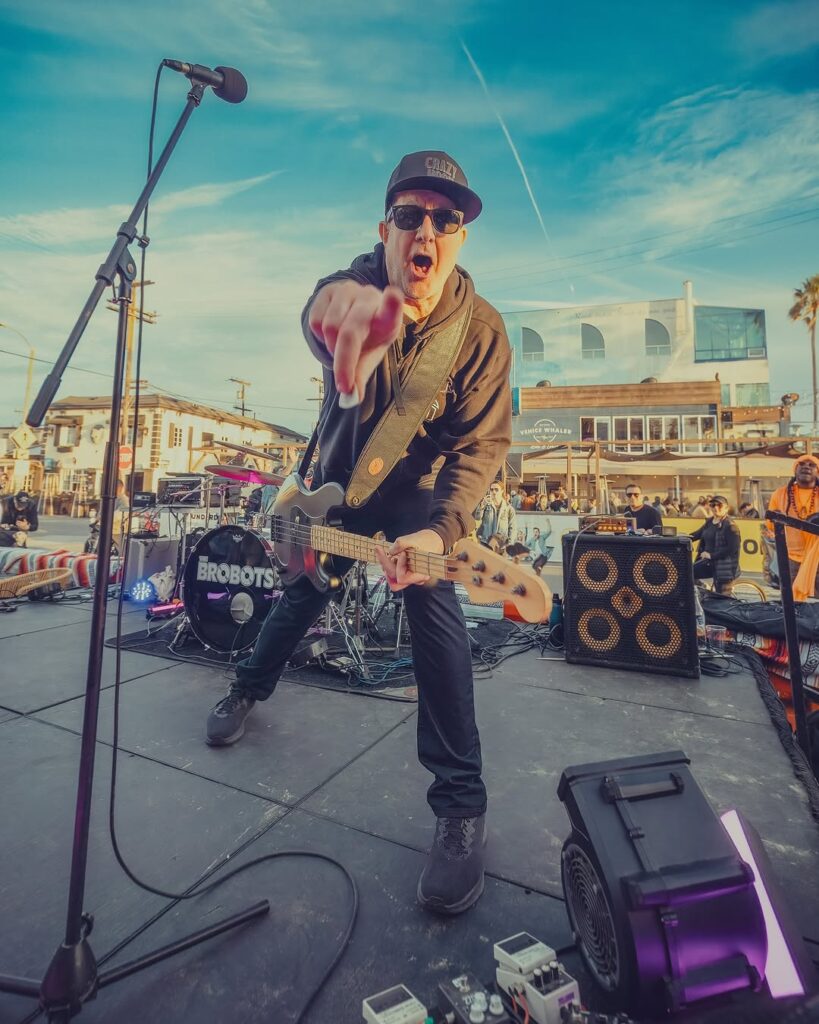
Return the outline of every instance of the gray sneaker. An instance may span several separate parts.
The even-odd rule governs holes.
[[[436,821],[436,832],[426,865],[418,882],[417,895],[419,903],[427,909],[437,913],[453,915],[467,910],[480,898],[484,887],[484,848],[486,841],[485,814],[477,817],[439,817]]]
[[[239,740],[244,733],[246,717],[257,702],[237,686],[233,685],[225,696],[211,709],[207,722],[207,731],[206,740],[209,745],[229,745]]]

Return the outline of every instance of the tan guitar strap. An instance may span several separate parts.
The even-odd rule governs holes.
[[[352,508],[358,508],[365,504],[395,466],[426,417],[437,393],[441,389],[453,368],[467,332],[472,310],[472,302],[467,302],[460,317],[437,333],[423,348],[402,387],[401,405],[397,407],[395,395],[366,443],[357,461],[345,493],[345,503]]]

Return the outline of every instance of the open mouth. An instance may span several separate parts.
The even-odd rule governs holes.
[[[414,270],[419,277],[426,277],[432,269],[432,259],[427,255],[421,254],[417,254],[411,259],[411,264]]]

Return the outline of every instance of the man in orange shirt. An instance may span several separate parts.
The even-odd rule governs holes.
[[[772,493],[768,508],[792,517],[807,520],[819,514],[819,457],[805,454],[794,461],[792,480]],[[799,594],[795,588],[794,596],[799,600],[806,596],[815,596],[819,587],[819,566],[813,567],[819,547],[819,539],[804,531],[785,526],[791,579],[795,581],[804,565],[806,570],[813,568],[809,585],[806,578],[800,579]],[[767,527],[769,534],[773,535],[773,526],[769,521]]]

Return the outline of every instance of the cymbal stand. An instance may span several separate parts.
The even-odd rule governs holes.
[[[383,602],[373,619],[373,625],[377,630],[377,624],[388,607],[392,606],[395,620],[395,629],[396,633],[393,653],[396,658],[400,656],[400,650],[405,624],[405,608],[402,592],[391,592],[385,576],[381,576],[371,595],[374,603],[379,590],[383,588]],[[408,644],[409,640],[405,640],[404,645]]]
[[[362,582],[361,577],[362,568],[366,574],[366,563],[357,562],[348,572],[346,585],[341,599],[338,603],[332,600],[327,604],[327,628],[339,630],[344,640],[345,646],[361,677],[366,680],[371,680],[371,674],[364,660],[363,652],[364,646],[361,633]],[[355,591],[352,630],[348,617],[348,611],[353,593]],[[366,587],[366,575],[362,585]]]

